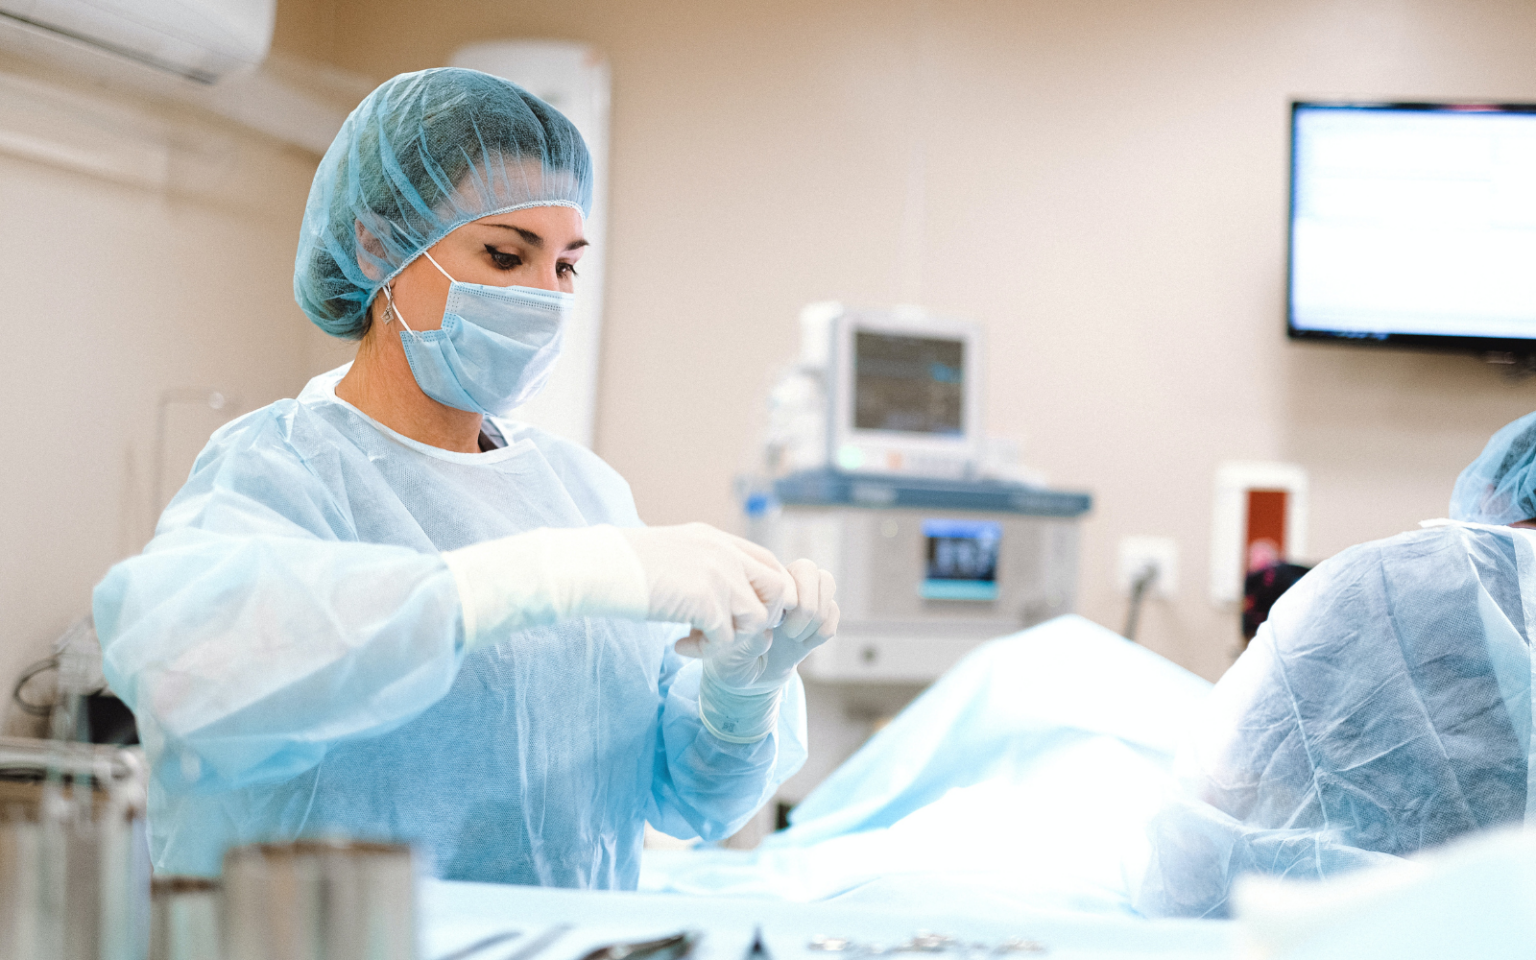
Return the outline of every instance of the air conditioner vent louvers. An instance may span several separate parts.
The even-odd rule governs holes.
[[[0,0],[0,45],[20,46],[36,53],[40,44],[81,45],[204,84],[213,84],[229,74],[258,66],[268,53],[275,14],[275,0]]]

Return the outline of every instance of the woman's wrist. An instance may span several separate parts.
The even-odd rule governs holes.
[[[741,744],[758,742],[770,734],[776,726],[783,684],[766,691],[745,692],[722,685],[713,675],[706,661],[700,678],[699,693],[699,705],[701,722],[712,735],[724,741]]]
[[[458,586],[467,649],[491,636],[590,615],[645,620],[649,608],[645,573],[631,546],[617,528],[607,525],[580,528],[544,528],[445,552],[442,556]]]

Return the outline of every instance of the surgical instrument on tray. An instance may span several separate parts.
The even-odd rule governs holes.
[[[519,936],[521,931],[507,930],[485,937],[466,946],[455,950],[442,956],[437,960],[464,960],[476,953]]]
[[[957,953],[966,957],[978,954],[985,956],[1002,956],[1012,954],[1036,954],[1048,952],[1046,946],[1039,941],[1015,936],[995,943],[967,942],[955,936],[926,932],[920,932],[905,941],[892,945],[858,942],[845,937],[818,935],[811,938],[807,945],[809,951],[845,954],[852,957],[916,953]]]
[[[762,937],[762,928],[760,924],[755,928],[753,940],[743,960],[771,960],[771,956],[767,950]]]
[[[572,925],[568,923],[554,924],[531,941],[525,944],[508,956],[503,960],[530,960],[572,929]]]
[[[681,960],[692,952],[702,936],[698,931],[685,930],[676,934],[655,940],[611,944],[594,950],[583,956],[580,960]]]

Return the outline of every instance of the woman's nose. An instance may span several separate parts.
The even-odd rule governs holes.
[[[535,282],[529,284],[534,288],[557,292],[561,289],[558,271],[558,264],[538,269],[534,278]]]

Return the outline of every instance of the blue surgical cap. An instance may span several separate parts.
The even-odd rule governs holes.
[[[589,215],[592,195],[592,165],[586,145],[574,125],[556,109],[509,81],[468,69],[440,68],[395,76],[368,95],[349,116],[319,165],[307,202],[296,259],[294,285],[297,302],[314,323],[332,335],[357,339],[367,330],[367,309],[379,289],[416,257],[459,226],[479,218],[534,206],[569,206]]]
[[[1456,520],[1496,524],[1506,524],[1536,518],[1536,413],[1531,413],[1507,425],[1494,434],[1479,457],[1461,472],[1453,490],[1450,506],[1450,517]]]

